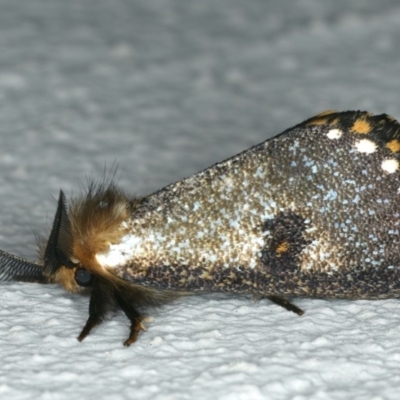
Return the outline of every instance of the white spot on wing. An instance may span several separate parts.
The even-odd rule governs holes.
[[[389,173],[393,173],[398,170],[399,166],[399,162],[395,159],[387,159],[383,161],[382,162],[381,167],[385,172]]]
[[[356,149],[358,152],[370,154],[375,152],[377,147],[377,144],[372,141],[368,139],[364,139],[357,141],[355,144]]]
[[[119,244],[112,245],[111,244],[108,253],[96,254],[96,258],[99,264],[103,267],[115,267],[126,264],[132,257],[135,254],[139,253],[141,249],[142,240],[140,237],[132,235],[125,235]]]
[[[327,137],[332,140],[334,139],[338,139],[342,136],[343,132],[341,130],[337,129],[332,129],[327,133]]]

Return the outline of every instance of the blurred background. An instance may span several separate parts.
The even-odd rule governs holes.
[[[89,179],[100,179],[115,163],[119,166],[117,177],[119,184],[132,195],[144,195],[191,174],[270,137],[325,109],[361,109],[400,117],[400,4],[394,0],[325,0],[245,0],[0,0],[0,248],[36,260],[35,232],[47,235],[52,220],[60,187],[70,196],[79,193]],[[175,324],[176,336],[158,333],[157,323],[134,349],[120,349],[127,325],[124,317],[80,346],[74,339],[86,317],[87,300],[67,295],[60,289],[6,284],[1,294],[0,353],[4,364],[0,369],[0,393],[17,398],[63,399],[81,390],[88,399],[99,389],[105,398],[163,398],[218,398],[229,399],[288,398],[304,399],[361,398],[373,393],[375,399],[394,398],[399,381],[398,322],[395,302],[330,302],[302,300],[303,308],[315,310],[315,319],[296,319],[266,302],[254,306],[246,300],[188,300],[190,306],[168,306],[162,325]],[[195,314],[198,322],[208,318],[207,310],[212,316],[203,333],[199,324],[190,329],[188,321]],[[261,315],[265,318],[249,337],[240,335]],[[149,344],[155,340],[160,346],[149,360]],[[225,342],[224,329],[231,329],[236,340]],[[173,347],[187,337],[187,351]],[[342,337],[347,322],[353,335]],[[381,324],[381,330],[374,336],[372,325]],[[366,346],[362,349],[355,338],[362,338]],[[69,373],[60,373],[70,361]],[[235,354],[237,348],[246,349],[245,354]],[[376,316],[387,308],[383,320]]]

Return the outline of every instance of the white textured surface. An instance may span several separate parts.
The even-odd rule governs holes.
[[[207,0],[192,2],[172,0],[19,0],[1,0],[0,5],[0,200],[0,248],[32,259],[36,257],[33,231],[46,234],[53,218],[59,188],[76,193],[89,175],[99,178],[117,159],[121,186],[135,194],[145,194],[192,173],[267,138],[324,109],[367,109],[375,113],[386,112],[400,118],[400,7],[395,0],[343,1],[302,0],[291,3],[275,0]],[[133,347],[123,348],[122,343],[128,332],[127,320],[120,314],[99,328],[81,344],[75,339],[86,319],[88,299],[67,294],[57,287],[18,283],[0,285],[0,397],[18,399],[122,399],[127,398],[142,399],[398,399],[400,388],[400,317],[398,301],[349,301],[297,300],[297,304],[308,312],[301,318],[265,301],[255,304],[249,299],[214,295],[183,299],[154,312],[155,319]]]

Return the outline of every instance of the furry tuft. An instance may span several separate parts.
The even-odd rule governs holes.
[[[119,242],[122,236],[127,233],[127,226],[123,226],[123,222],[128,220],[133,209],[140,200],[136,199],[132,200],[112,183],[90,183],[86,193],[73,201],[69,209],[69,216],[71,224],[71,228],[74,244],[73,254],[76,259],[91,271],[103,275],[105,271],[98,266],[94,256],[99,253],[107,251],[110,245]]]

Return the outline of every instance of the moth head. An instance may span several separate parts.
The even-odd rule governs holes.
[[[66,204],[66,199],[63,191],[60,191],[57,209],[54,219],[51,232],[44,251],[43,257],[43,274],[49,282],[55,282],[61,284],[66,290],[74,292],[83,293],[90,287],[93,281],[93,274],[82,267],[78,259],[74,258],[73,252],[74,250],[74,243],[71,223]]]
[[[82,340],[88,335],[92,328],[102,322],[110,310],[120,308],[131,322],[130,335],[124,343],[127,347],[135,341],[139,333],[143,328],[143,317],[136,307],[161,304],[176,298],[175,294],[136,286],[122,281],[97,264],[95,255],[105,249],[111,244],[117,242],[125,233],[126,228],[123,222],[129,217],[132,205],[126,196],[112,185],[107,186],[101,185],[91,185],[85,197],[77,200],[67,209],[65,194],[60,190],[57,209],[50,234],[45,246],[41,246],[41,256],[42,264],[33,263],[0,251],[0,280],[9,280],[48,283],[60,283],[66,290],[83,294],[90,293],[89,312],[89,317],[78,339]]]
[[[57,209],[50,234],[45,248],[42,252],[43,272],[51,281],[61,284],[66,290],[81,293],[87,292],[92,285],[95,276],[102,277],[110,281],[118,280],[113,274],[98,264],[95,256],[109,247],[109,245],[120,239],[124,232],[123,221],[129,217],[131,204],[127,197],[112,184],[94,183],[90,184],[87,193],[73,200],[68,208],[64,193],[60,191]]]

